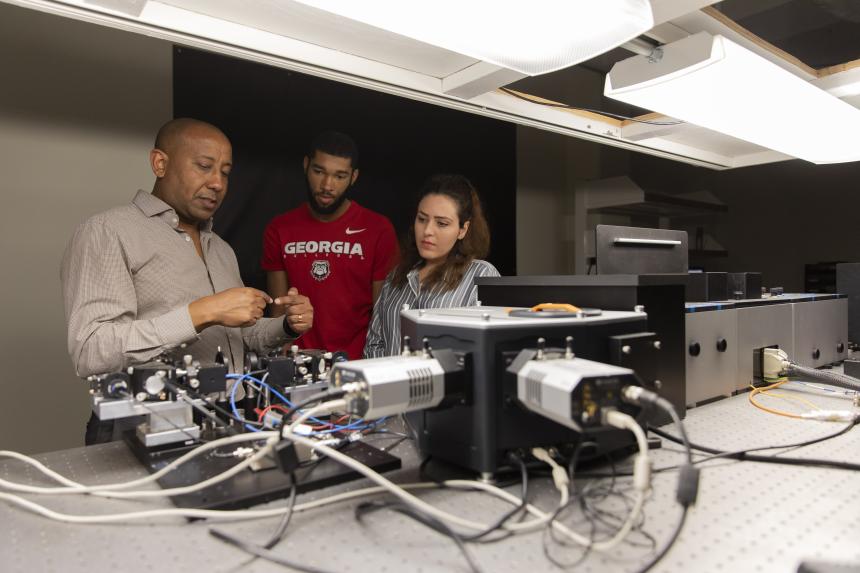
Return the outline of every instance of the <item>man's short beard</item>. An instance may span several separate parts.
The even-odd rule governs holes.
[[[318,215],[330,215],[335,213],[341,206],[347,198],[348,193],[352,186],[351,183],[344,192],[334,201],[330,205],[326,206],[319,205],[316,200],[314,193],[306,177],[306,187],[308,203],[311,210]]]

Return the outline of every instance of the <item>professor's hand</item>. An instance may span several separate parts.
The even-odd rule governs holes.
[[[299,294],[297,289],[293,287],[289,289],[287,295],[282,296],[274,300],[275,305],[285,305],[286,309],[286,322],[295,333],[300,335],[310,330],[313,324],[313,317],[314,311],[308,297]]]
[[[254,325],[263,315],[266,305],[272,302],[271,296],[262,291],[247,287],[233,288],[196,300],[189,305],[189,311],[197,333],[212,325],[222,325],[228,327],[245,327]]]

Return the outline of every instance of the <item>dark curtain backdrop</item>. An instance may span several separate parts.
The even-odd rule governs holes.
[[[174,117],[194,117],[218,125],[233,142],[234,167],[230,179],[229,192],[215,219],[215,231],[235,249],[246,285],[265,288],[265,277],[259,266],[264,226],[276,215],[304,202],[307,194],[301,164],[311,137],[321,130],[336,129],[349,134],[357,141],[360,152],[360,176],[350,195],[362,205],[388,216],[401,237],[414,218],[415,196],[423,180],[435,172],[462,173],[474,183],[481,195],[492,233],[491,261],[503,275],[515,275],[516,134],[515,125],[267,66],[180,47],[174,49]]]

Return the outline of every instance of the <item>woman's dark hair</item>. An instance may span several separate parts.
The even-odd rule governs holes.
[[[465,272],[472,261],[486,256],[489,252],[490,240],[489,228],[483,214],[480,200],[474,187],[465,176],[453,174],[439,174],[431,177],[424,183],[417,201],[415,211],[422,200],[429,195],[440,195],[450,198],[457,206],[458,224],[461,229],[468,220],[469,227],[465,237],[457,241],[444,262],[433,270],[424,280],[423,286],[430,288],[441,285],[443,291],[451,290],[458,286]],[[400,287],[406,284],[409,272],[423,262],[417,248],[413,223],[410,227],[401,249],[401,260],[393,272],[392,280],[393,286]]]

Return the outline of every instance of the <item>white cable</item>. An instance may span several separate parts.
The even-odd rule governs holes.
[[[150,510],[113,514],[91,515],[80,515],[60,513],[17,495],[0,492],[0,499],[6,500],[18,506],[55,521],[80,524],[96,524],[122,522],[159,517],[179,517],[205,519],[239,520],[265,518],[284,515],[286,508],[279,508],[263,510],[213,510],[174,508]],[[377,486],[343,493],[296,505],[292,511],[301,512],[348,500],[388,492],[387,488]],[[445,482],[446,486],[462,489],[481,489],[482,483],[461,480],[462,483]],[[434,482],[424,482],[399,486],[405,489],[435,489],[440,486]],[[515,504],[521,503],[518,498],[511,496]]]
[[[331,412],[340,408],[346,408],[346,399],[337,399],[335,400],[331,400],[318,405],[311,409],[302,412],[302,414],[295,421],[290,424],[290,428],[293,432],[296,427],[300,426],[306,420],[319,414]]]
[[[290,428],[283,428],[285,437],[314,449],[363,474],[382,486],[337,495],[296,506],[293,511],[301,511],[357,497],[386,491],[419,509],[447,522],[478,531],[486,529],[487,525],[471,521],[438,509],[409,493],[407,489],[433,487],[433,484],[410,484],[406,486],[398,486],[373,470],[336,450],[320,444],[314,440],[292,433]],[[48,518],[71,523],[106,523],[166,516],[178,516],[198,518],[245,519],[257,517],[269,517],[283,514],[284,509],[230,511],[187,509],[164,509],[106,515],[73,515],[60,513],[15,495],[0,492],[0,498]],[[617,427],[633,431],[640,449],[634,469],[634,483],[637,493],[633,508],[627,520],[612,539],[596,543],[572,531],[561,523],[553,522],[553,527],[573,541],[600,551],[611,549],[627,535],[638,517],[649,482],[648,476],[647,441],[641,429],[632,418],[619,412],[607,415],[607,422]],[[505,529],[520,534],[541,527],[552,518],[552,514],[543,511],[528,503],[525,510],[537,518],[526,522],[506,524]],[[483,490],[516,505],[522,501],[508,492],[490,484],[461,480],[453,480],[444,484],[454,487]],[[556,470],[560,466],[549,456],[542,456],[542,449],[536,455],[551,465],[556,486],[562,493],[560,507],[567,505],[567,477],[562,478]],[[340,407],[335,400],[325,403],[313,409],[313,413],[332,407]],[[148,492],[122,492],[128,494],[143,493],[152,494]],[[156,493],[164,494],[168,489]]]
[[[257,441],[277,436],[279,432],[258,432],[230,436],[212,441],[201,445],[173,461],[160,470],[148,476],[127,482],[88,486],[71,480],[47,467],[39,461],[20,453],[12,451],[0,451],[0,457],[14,458],[34,467],[42,473],[60,483],[65,484],[69,487],[48,487],[24,485],[0,479],[0,486],[11,490],[29,493],[52,494],[87,493],[127,489],[155,481],[190,460],[208,451],[222,446],[251,441]]]
[[[182,495],[199,491],[226,480],[243,471],[265,456],[269,455],[278,441],[278,432],[267,432],[266,444],[250,457],[215,476],[191,485],[167,489],[135,491],[109,492],[97,492],[93,494],[102,497],[121,498],[168,497]],[[299,425],[306,419],[345,405],[345,400],[334,400],[319,405],[304,412],[294,425]],[[259,436],[262,432],[254,432]]]
[[[453,515],[439,509],[418,498],[392,482],[372,469],[335,449],[320,444],[312,439],[293,433],[290,428],[284,428],[283,433],[284,437],[292,441],[306,446],[325,455],[346,466],[362,474],[408,504],[441,520],[462,527],[478,531],[486,529],[487,525],[476,522]]]
[[[0,498],[39,515],[55,521],[77,524],[98,524],[122,522],[161,517],[178,517],[204,519],[231,520],[231,521],[266,518],[283,515],[285,508],[279,508],[264,510],[215,510],[174,508],[99,515],[79,515],[60,513],[16,495],[0,492]],[[390,488],[377,486],[338,494],[324,498],[296,505],[292,511],[301,512],[353,499],[390,492]],[[450,480],[443,482],[444,486],[456,489],[487,492],[515,506],[521,505],[521,499],[495,485],[469,480]],[[588,544],[590,540],[579,536],[560,523],[553,521],[553,527],[563,534],[583,544]],[[440,486],[434,482],[404,484],[397,487],[405,490],[428,489],[436,489]],[[551,515],[537,508],[531,504],[527,504],[524,510],[542,520],[547,520]]]
[[[0,486],[10,490],[28,493],[61,494],[89,493],[100,497],[121,498],[168,497],[196,492],[226,480],[242,471],[270,453],[277,441],[278,432],[257,432],[250,434],[241,434],[220,439],[202,445],[174,461],[152,475],[130,482],[92,486],[86,486],[70,480],[48,468],[36,460],[15,452],[0,451],[0,456],[12,457],[34,466],[44,473],[70,487],[52,488],[19,484],[0,479]],[[219,474],[200,482],[186,486],[168,489],[117,492],[112,490],[127,489],[134,486],[154,481],[180,465],[204,452],[220,446],[238,442],[255,441],[266,439],[266,444],[250,457]],[[305,411],[293,425],[298,425],[308,418],[330,410],[345,406],[344,400],[334,400]]]

